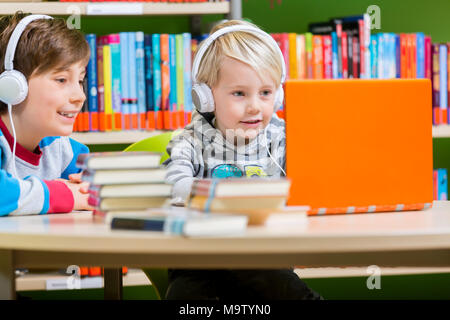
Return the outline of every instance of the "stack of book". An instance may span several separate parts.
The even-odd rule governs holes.
[[[82,180],[90,183],[88,203],[95,208],[94,217],[95,221],[104,221],[109,215],[113,215],[117,211],[131,210],[138,211],[144,211],[149,208],[161,207],[164,206],[171,196],[172,186],[165,183],[166,168],[160,167],[161,154],[143,151],[137,152],[102,152],[78,155],[77,166],[83,170],[82,176]]]
[[[279,218],[287,216],[291,218],[298,217],[302,220],[306,217],[307,207],[286,208],[286,203],[289,193],[291,181],[285,178],[265,178],[253,179],[231,178],[229,179],[201,179],[194,182],[187,205],[190,208],[212,213],[219,213],[226,212],[231,213],[244,214],[248,216],[250,225],[270,224]]]
[[[441,168],[433,170],[433,200],[448,200],[448,188],[447,169],[445,168]]]

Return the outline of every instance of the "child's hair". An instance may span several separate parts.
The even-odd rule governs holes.
[[[31,75],[40,75],[53,69],[59,70],[63,70],[75,63],[82,62],[88,63],[90,52],[89,46],[83,35],[80,31],[68,28],[64,19],[40,19],[32,22],[27,26],[21,36],[16,49],[14,59],[14,69],[20,71],[28,80]],[[0,74],[4,71],[4,62],[7,45],[13,31],[21,19],[28,15],[21,12],[17,12],[13,15],[4,16],[0,18]],[[0,114],[7,112],[7,105],[0,101]]]
[[[266,71],[275,83],[277,88],[280,85],[282,72],[282,62],[276,48],[261,35],[247,31],[236,31],[222,35],[211,44],[204,54],[200,63],[198,73],[196,78],[199,83],[205,83],[211,88],[215,86],[218,80],[220,68],[224,57],[228,57],[236,59],[251,66],[260,76]],[[238,20],[230,20],[217,25],[211,30],[211,34],[224,27],[235,25],[248,25],[258,29],[257,26],[249,22]]]

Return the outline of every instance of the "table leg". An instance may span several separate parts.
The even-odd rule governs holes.
[[[9,300],[16,299],[15,282],[15,276],[13,262],[13,252],[10,250],[0,250],[0,300]]]
[[[123,286],[123,281],[122,268],[104,268],[104,300],[122,300],[123,291],[122,293]]]

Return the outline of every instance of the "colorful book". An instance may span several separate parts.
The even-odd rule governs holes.
[[[162,106],[161,69],[161,63],[160,40],[160,34],[152,34],[152,41],[153,63],[153,78],[154,100],[154,109],[155,115],[156,129],[160,130],[163,129],[163,117]]]
[[[147,126],[147,130],[154,130],[156,127],[154,107],[153,81],[153,63],[152,40],[152,36],[148,34],[144,34],[144,39],[145,64],[145,74],[146,94]]]
[[[333,77],[333,67],[332,46],[332,36],[330,35],[324,35],[323,37],[322,35],[323,45],[323,78],[328,79],[332,79]]]
[[[288,33],[289,47],[289,57],[290,75],[290,79],[298,79],[298,71],[297,50],[297,34],[295,33]]]
[[[437,200],[448,200],[448,184],[447,173],[447,169],[437,169],[437,177],[438,181],[437,190],[438,197]]]
[[[176,45],[175,34],[169,34],[169,62],[170,84],[169,100],[170,112],[170,121],[171,127],[169,128],[173,130],[181,127],[180,120],[178,115],[177,96],[177,80],[176,75],[177,77],[176,70]]]
[[[297,42],[296,40],[297,48],[296,52],[297,54],[297,74],[299,79],[305,79],[306,77],[306,66],[305,45],[305,35],[301,34],[297,36]]]
[[[183,57],[184,55],[183,64],[183,79],[184,101],[184,110],[180,109],[179,111],[180,123],[183,127],[185,123],[189,123],[191,119],[191,115],[193,110],[193,106],[191,92],[192,87],[191,70],[191,33],[182,33],[183,43]]]
[[[111,62],[111,48],[109,44],[109,40],[108,36],[105,36],[105,43],[103,46],[103,67],[104,89],[104,102],[105,106],[104,110],[105,120],[105,131],[111,131],[112,129],[113,118],[112,97],[112,86],[111,67],[112,69]]]
[[[100,198],[89,194],[88,200],[88,204],[96,208],[96,210],[101,211],[102,218],[105,218],[111,212],[115,212],[119,210],[141,210],[151,208],[161,207],[165,205],[170,201],[170,197],[136,197],[114,198]],[[98,212],[97,217],[100,217],[99,214]]]
[[[425,36],[425,76],[426,78],[431,80],[432,78],[432,68],[431,41],[431,37],[429,36]]]
[[[164,129],[171,129],[170,104],[169,98],[170,92],[170,77],[169,54],[169,34],[160,34],[160,42],[161,74],[161,106],[163,113],[163,117],[164,121],[163,126]]]
[[[93,196],[99,198],[117,198],[140,197],[170,197],[172,192],[172,185],[168,184],[158,184],[146,183],[138,184],[132,183],[134,184],[107,185],[94,185],[92,184],[89,186],[88,193]]]
[[[88,169],[82,172],[82,180],[98,185],[109,184],[143,183],[165,183],[165,176],[168,171],[164,168],[157,168],[127,169],[106,169],[96,170]]]
[[[322,79],[323,77],[323,51],[322,36],[320,35],[313,35],[312,37],[313,49],[312,47],[313,55],[313,78],[316,79]]]
[[[432,73],[433,77],[432,80],[432,96],[433,118],[433,124],[438,125],[442,123],[442,117],[440,105],[440,48],[440,44],[432,44],[432,67],[433,71]]]
[[[332,32],[331,34],[332,48],[332,77],[333,79],[337,79],[339,78],[338,65],[339,65],[338,60],[338,51],[337,36],[336,32]]]
[[[129,70],[128,74],[129,84],[129,101],[131,124],[131,129],[136,131],[139,127],[139,120],[138,104],[137,79],[136,56],[136,32],[129,32],[128,35],[128,62]]]
[[[111,59],[111,76],[112,90],[111,94],[112,100],[113,120],[112,126],[114,130],[123,130],[122,121],[121,80],[121,53],[120,34],[112,34],[108,36],[109,40],[110,51]]]
[[[439,49],[439,64],[440,68],[439,75],[439,84],[440,82],[439,91],[439,104],[441,116],[441,124],[448,124],[448,97],[447,95],[448,91],[447,84],[448,78],[447,71],[447,44],[440,44]]]
[[[138,124],[138,129],[147,129],[146,118],[147,109],[146,104],[146,93],[145,70],[145,65],[144,42],[144,33],[141,31],[135,33],[136,41],[136,57],[137,95],[137,102]]]
[[[309,79],[313,79],[313,44],[312,37],[313,37],[311,33],[306,33],[305,36],[305,44],[306,64],[306,78]]]
[[[130,85],[129,72],[128,46],[129,41],[128,32],[119,32],[120,38],[120,57],[121,61],[120,65],[121,75],[121,100],[122,122],[122,126],[124,130],[130,130],[131,128],[130,103],[129,105],[130,95],[130,90],[129,83]]]
[[[348,55],[347,48],[348,50],[347,41],[347,33],[344,31],[342,31],[341,36],[342,57],[342,78],[347,79],[348,77]]]
[[[371,35],[370,54],[371,52],[371,78],[378,78],[378,35]]]
[[[242,215],[210,214],[183,208],[172,208],[170,209],[153,209],[149,212],[137,213],[125,213],[121,216],[117,215],[112,218],[111,225],[112,229],[140,230],[147,231],[158,231],[166,234],[188,236],[215,236],[235,234],[242,234],[246,230],[248,218]]]
[[[419,32],[420,33],[416,33],[416,60],[417,64],[416,69],[416,74],[417,78],[425,78],[425,36],[423,33]]]
[[[185,110],[184,86],[184,60],[188,57],[184,57],[184,49],[183,38],[182,34],[175,35],[176,49],[176,70],[177,104],[177,111],[183,114],[183,119],[186,113],[186,121],[180,122],[181,126],[182,124],[190,122],[190,115],[187,110]]]
[[[97,39],[97,77],[98,85],[97,83],[98,103],[98,111],[99,127],[99,131],[105,131],[106,127],[105,114],[105,110],[104,79],[103,55],[103,49],[104,41],[106,37],[104,36],[98,36]]]
[[[90,49],[90,55],[89,62],[87,68],[87,85],[88,83],[87,97],[89,113],[89,131],[98,131],[98,106],[97,83],[97,35],[90,33],[92,34],[86,34],[86,39],[89,45]]]

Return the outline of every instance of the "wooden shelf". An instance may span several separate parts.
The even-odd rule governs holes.
[[[70,137],[79,142],[85,144],[89,145],[112,144],[130,144],[144,139],[150,137],[161,134],[168,131],[154,130],[156,131],[123,131],[101,132],[76,132],[71,134]]]
[[[435,138],[450,138],[450,125],[440,125],[436,126],[433,126],[432,130],[434,139]]]
[[[348,267],[346,268],[307,268],[295,269],[295,272],[303,279],[349,277],[368,277],[367,268],[357,267]],[[47,286],[47,280],[60,281],[64,284],[68,277],[64,275],[54,272],[52,273],[35,274],[31,273],[16,278],[16,287],[17,291],[46,290]],[[450,268],[442,267],[431,267],[427,268],[411,267],[404,267],[390,268],[380,267],[381,276],[394,275],[434,274],[439,273],[450,273]],[[123,286],[138,286],[151,285],[151,283],[145,274],[141,269],[129,269],[127,274],[123,276]],[[100,288],[103,287],[102,281],[98,281],[96,287]]]
[[[88,2],[32,2],[0,2],[0,15],[7,14],[12,14],[19,10],[36,14],[63,15],[69,15],[76,14],[97,16],[102,15],[114,16],[115,15],[192,15],[215,14],[226,14],[230,12],[230,3],[227,1],[221,2],[189,3],[161,3],[139,2],[100,2],[96,3]]]

